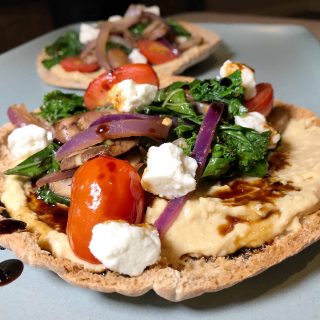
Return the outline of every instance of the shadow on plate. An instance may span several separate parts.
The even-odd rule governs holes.
[[[281,263],[254,277],[246,280],[239,284],[215,293],[210,293],[188,300],[183,301],[179,303],[190,309],[201,310],[213,308],[222,308],[231,305],[243,303],[257,298],[260,296],[270,294],[274,295],[284,293],[286,288],[290,289],[297,285],[320,269],[320,242],[309,247],[299,254],[286,260]],[[126,303],[138,305],[150,305],[156,307],[176,308],[177,304],[162,299],[153,292],[150,292],[142,297],[128,297],[117,294],[100,294],[106,299],[117,301],[119,303]]]

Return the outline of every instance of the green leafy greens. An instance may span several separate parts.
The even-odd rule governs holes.
[[[148,25],[149,24],[144,22],[140,22],[136,24],[135,24],[128,29],[137,37],[140,37],[145,29]]]
[[[183,138],[180,145],[183,149],[185,154],[190,155],[194,146],[200,126],[203,120],[203,115],[198,113],[192,101],[204,102],[209,104],[213,102],[223,102],[227,107],[222,116],[203,175],[203,177],[212,179],[225,178],[243,174],[261,177],[267,173],[268,166],[267,162],[268,148],[270,137],[270,131],[260,133],[252,129],[242,127],[234,124],[234,116],[238,115],[240,116],[245,114],[248,110],[242,105],[243,100],[244,90],[242,86],[241,73],[239,70],[225,78],[205,80],[195,80],[189,84],[185,82],[176,82],[166,88],[159,90],[154,100],[150,106],[140,108],[138,112],[149,114],[169,115],[175,119],[174,128],[171,133],[170,139],[174,140],[178,138]]]
[[[67,94],[57,90],[51,92],[44,96],[43,104],[40,108],[40,112],[36,113],[38,115],[46,120],[52,124],[64,118],[69,117],[72,115],[88,111],[86,107],[84,107],[83,102],[83,98],[75,94]]]
[[[57,160],[55,160],[55,153],[59,147],[55,142],[51,142],[47,147],[31,156],[19,164],[15,167],[6,171],[5,174],[8,175],[18,175],[28,177],[32,179],[37,179],[49,173],[58,171],[60,170],[60,166]],[[36,189],[36,194],[37,198],[44,200],[46,203],[51,204],[61,203],[66,205],[70,205],[70,199],[54,193],[51,191],[48,184]]]
[[[60,37],[53,43],[45,48],[45,51],[49,58],[42,61],[42,63],[45,67],[45,68],[49,69],[60,62],[60,61],[69,56],[77,55],[81,52],[82,46],[79,39],[79,32],[72,31],[68,31],[67,33]]]
[[[176,82],[166,88],[162,89],[158,91],[152,105],[140,108],[137,111],[141,113],[150,114],[167,114],[173,116],[179,115],[180,119],[188,120],[199,125],[203,119],[203,115],[198,115],[195,111],[191,103],[189,103],[186,97],[185,90],[182,88],[188,83],[184,82]]]
[[[261,134],[254,130],[236,125],[220,125],[215,139],[211,157],[203,173],[203,177],[217,178],[225,174],[229,171],[229,175],[235,175],[237,173],[262,177],[267,173],[267,159],[266,161],[270,136],[270,131],[263,132]]]
[[[42,176],[48,173],[58,171],[60,168],[59,163],[55,159],[55,153],[59,146],[55,142],[51,142],[47,147],[40,151],[34,154],[23,161],[15,167],[7,170],[5,173],[7,175],[16,175],[25,176],[31,178],[37,178]]]
[[[197,101],[202,101],[211,102],[215,101],[225,103],[228,107],[228,113],[233,116],[237,115],[241,115],[247,112],[247,110],[242,104],[243,97],[244,93],[244,88],[242,87],[241,72],[239,69],[232,74],[225,78],[221,80],[213,79],[201,81],[202,80],[195,80],[190,83],[190,91],[193,98]]]
[[[59,203],[64,204],[68,206],[70,205],[70,199],[66,197],[53,193],[50,189],[48,185],[49,184],[44,185],[44,186],[37,189],[36,194],[37,198],[44,200],[45,203],[49,204],[53,204]]]
[[[171,18],[166,19],[166,20],[171,29],[176,36],[181,36],[190,37],[191,35],[191,33],[187,30],[180,24],[175,20]]]

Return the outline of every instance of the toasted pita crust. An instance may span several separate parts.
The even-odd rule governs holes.
[[[204,39],[204,43],[198,46],[193,47],[183,52],[178,58],[166,63],[159,65],[153,67],[159,76],[160,80],[164,76],[168,76],[182,73],[185,70],[191,66],[207,58],[213,52],[220,41],[219,36],[211,31],[202,28],[197,25],[188,22],[178,21],[182,25],[194,35],[202,37]],[[79,72],[64,72],[64,76],[61,76],[47,69],[43,66],[42,61],[48,57],[44,51],[42,51],[37,58],[37,67],[38,73],[41,79],[48,84],[60,87],[76,89],[86,89],[91,81],[100,74],[104,72],[103,68],[93,73],[82,73],[80,78],[77,76]]]
[[[103,292],[115,292],[129,296],[139,296],[152,289],[163,298],[173,301],[180,301],[200,295],[204,293],[217,291],[233,285],[243,280],[260,273],[270,267],[295,254],[316,241],[320,239],[320,210],[301,218],[302,227],[299,231],[293,232],[276,237],[271,244],[249,253],[239,255],[231,259],[227,257],[221,257],[209,259],[202,258],[198,260],[188,259],[184,268],[179,271],[167,266],[156,265],[145,270],[143,274],[137,277],[127,277],[108,271],[105,275],[95,274],[85,270],[80,266],[65,259],[53,257],[50,253],[40,248],[37,243],[37,235],[26,232],[17,232],[12,234],[0,235],[0,244],[5,247],[14,251],[16,255],[26,263],[31,265],[48,269],[56,273],[65,280],[76,285]],[[276,106],[289,112],[292,118],[307,118],[315,125],[320,126],[320,121],[311,111],[277,101]],[[12,126],[7,124],[0,129],[0,166],[1,172],[10,165],[10,161],[6,144],[7,135],[12,130]],[[3,191],[3,176],[0,176],[0,192]]]

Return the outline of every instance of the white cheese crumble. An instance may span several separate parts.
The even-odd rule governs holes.
[[[100,30],[97,28],[89,24],[82,23],[80,26],[80,28],[79,39],[82,44],[86,44],[97,39],[98,35]]]
[[[133,63],[147,63],[147,58],[138,50],[140,49],[134,48],[130,53],[128,56],[128,57],[132,64]]]
[[[275,129],[268,125],[265,116],[258,112],[249,112],[243,116],[235,116],[235,124],[240,125],[240,126],[253,129],[260,133],[267,131],[271,131],[271,135],[269,148],[273,148],[276,146],[280,139],[280,135]]]
[[[143,174],[141,181],[142,187],[147,191],[164,198],[171,199],[176,198],[184,195],[196,189],[195,172],[196,174],[197,164],[196,160],[184,154],[182,149],[172,143],[165,143],[157,147],[150,147],[147,156],[147,166]]]
[[[155,5],[147,7],[146,8],[146,5],[143,11],[146,12],[152,13],[158,16],[160,16],[160,10],[159,6]]]
[[[109,17],[108,20],[110,22],[115,22],[121,20],[123,17],[120,15],[113,15]]]
[[[13,130],[8,137],[8,147],[12,155],[17,159],[21,159],[26,158],[31,155],[45,148],[53,138],[52,133],[40,127],[33,124],[30,124]]]
[[[267,130],[266,125],[266,119],[263,114],[262,114],[258,112],[249,112],[243,116],[235,116],[235,124],[240,125],[240,126],[253,129],[261,133]]]
[[[220,76],[222,77],[226,77],[233,73],[237,70],[240,70],[241,72],[242,85],[244,89],[245,90],[244,95],[245,100],[248,100],[252,98],[257,94],[254,70],[244,64],[233,62],[229,60],[226,60],[220,69]]]
[[[131,79],[126,79],[116,84],[110,89],[109,93],[109,97],[110,101],[115,108],[120,112],[131,112],[138,107],[148,105],[153,101],[156,95],[158,89],[157,86],[152,85],[148,84],[137,84]]]
[[[92,238],[89,247],[91,253],[108,269],[123,274],[131,276],[137,276],[141,274],[147,266],[154,264],[159,260],[161,249],[161,244],[159,234],[157,230],[154,227],[148,226],[131,225],[125,222],[115,221],[109,221],[95,225],[92,231]]]
[[[185,43],[188,39],[188,37],[184,36],[176,36],[175,39],[179,44]]]

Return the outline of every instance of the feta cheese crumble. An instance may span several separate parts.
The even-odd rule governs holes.
[[[52,133],[40,127],[33,124],[30,124],[13,130],[8,137],[8,147],[10,151],[14,158],[19,159],[23,159],[45,148],[53,138]]]
[[[123,274],[131,276],[137,276],[141,274],[147,266],[154,264],[159,260],[161,249],[161,244],[158,231],[152,226],[148,226],[130,225],[129,223],[118,221],[106,221],[108,222],[96,224],[92,231],[92,238],[89,247],[91,253],[108,269]]]
[[[150,7],[145,6],[143,11],[146,12],[152,13],[158,16],[160,16],[160,10],[159,6],[155,5],[151,6],[148,6]]]
[[[109,93],[109,97],[110,101],[115,108],[120,112],[131,112],[138,107],[148,105],[153,101],[156,95],[158,89],[157,86],[152,85],[148,84],[137,84],[131,79],[126,79],[116,84],[110,89]]]
[[[147,166],[143,174],[141,181],[142,187],[147,191],[164,198],[171,199],[176,198],[184,195],[196,189],[195,175],[197,167],[197,163],[196,160],[184,154],[182,149],[172,143],[165,143],[157,147],[150,147],[147,156]]]
[[[235,116],[235,124],[240,125],[240,126],[253,129],[260,133],[267,131],[271,131],[271,135],[269,148],[273,148],[276,146],[280,139],[280,135],[275,129],[268,125],[265,116],[258,112],[249,112],[243,116]]]
[[[133,63],[147,63],[147,58],[138,50],[140,49],[134,48],[130,53],[128,56],[128,57],[132,64]]]
[[[108,20],[110,22],[115,22],[121,20],[123,17],[120,15],[113,15],[109,17]]]
[[[97,39],[98,35],[100,30],[97,28],[89,24],[82,23],[80,26],[80,28],[79,39],[82,44],[86,44]]]
[[[220,69],[220,76],[222,77],[226,77],[238,70],[242,71],[241,72],[242,85],[244,89],[245,90],[244,95],[245,100],[248,100],[252,98],[257,94],[256,90],[256,86],[254,70],[244,64],[233,62],[229,60],[226,60]]]

